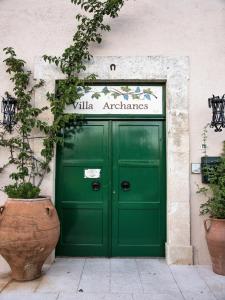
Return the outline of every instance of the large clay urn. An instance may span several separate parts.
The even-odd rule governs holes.
[[[5,205],[0,207],[0,254],[3,256],[10,266],[12,271],[12,278],[19,281],[32,280],[41,276],[41,269],[46,259],[55,247],[58,241],[60,229],[59,220],[55,209],[49,197],[44,198],[32,199],[13,199],[9,198],[6,202]]]
[[[214,272],[220,275],[225,275],[225,219],[215,219],[211,218],[204,221],[204,223],[206,234],[206,238],[208,247],[212,262],[212,267]]]

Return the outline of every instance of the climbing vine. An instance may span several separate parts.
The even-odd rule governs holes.
[[[36,82],[32,79],[32,75],[30,71],[26,69],[26,62],[18,58],[13,48],[9,47],[4,49],[6,56],[5,61],[10,78],[14,85],[14,95],[17,101],[17,108],[15,119],[17,125],[12,136],[5,130],[0,131],[0,146],[5,147],[9,150],[9,161],[0,170],[1,173],[8,165],[16,165],[16,170],[10,174],[10,178],[15,182],[2,189],[11,197],[26,198],[33,198],[38,197],[40,190],[40,186],[44,177],[50,170],[49,165],[54,155],[55,145],[63,142],[63,137],[59,134],[69,123],[77,124],[79,117],[75,114],[68,114],[64,112],[66,106],[72,104],[83,96],[88,84],[96,79],[96,75],[92,74],[82,78],[80,73],[86,70],[86,64],[92,57],[89,48],[90,43],[101,43],[102,39],[102,35],[104,31],[110,31],[110,26],[104,23],[106,16],[113,18],[117,17],[120,10],[124,3],[124,0],[69,0],[75,5],[79,5],[85,13],[75,15],[78,22],[77,30],[72,39],[72,44],[64,50],[61,56],[57,56],[43,55],[43,59],[51,64],[55,64],[65,76],[65,80],[59,81],[57,85],[57,94],[47,92],[46,96],[50,106],[39,108],[32,107],[33,92],[45,84],[43,80]],[[41,115],[45,110],[50,110],[54,117],[52,124],[42,120]],[[34,139],[42,139],[43,143],[39,156],[34,150]],[[40,136],[35,135],[38,129]]]

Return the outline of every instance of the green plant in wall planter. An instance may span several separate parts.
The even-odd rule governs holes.
[[[220,159],[219,163],[212,168],[206,168],[205,173],[206,171],[209,179],[209,183],[207,187],[199,188],[198,193],[200,193],[207,197],[207,201],[200,206],[200,214],[203,215],[210,216],[204,222],[207,243],[212,262],[213,271],[218,274],[225,275],[225,141],[223,147],[223,152]]]
[[[16,125],[12,134],[3,129],[0,133],[0,146],[8,151],[9,158],[7,163],[0,168],[2,175],[6,167],[13,166],[13,170],[9,177],[13,182],[1,189],[10,197],[4,205],[0,207],[0,253],[8,262],[12,270],[12,277],[17,280],[31,280],[40,276],[43,263],[56,245],[59,235],[59,222],[58,217],[49,197],[40,197],[40,187],[45,176],[50,170],[50,163],[53,157],[56,144],[63,143],[63,137],[59,134],[72,122],[75,128],[80,125],[80,119],[77,115],[64,113],[65,107],[73,103],[81,98],[86,87],[86,82],[94,81],[97,76],[93,74],[81,79],[78,75],[86,69],[86,64],[92,57],[89,51],[89,43],[94,42],[101,43],[103,31],[109,31],[111,27],[103,22],[106,16],[113,18],[117,17],[120,9],[124,5],[124,0],[108,0],[104,1],[94,0],[71,0],[72,4],[79,5],[88,15],[77,14],[78,25],[77,30],[73,37],[73,43],[65,49],[60,57],[44,55],[42,59],[56,65],[65,76],[65,80],[59,82],[57,89],[57,96],[51,92],[46,94],[49,105],[39,108],[33,106],[33,94],[35,90],[40,88],[45,84],[42,80],[35,82],[30,71],[26,69],[26,64],[24,60],[18,58],[13,48],[9,47],[4,49],[6,56],[5,62],[10,79],[14,85],[13,95],[7,94],[16,99],[17,107],[15,115]],[[54,116],[51,124],[43,119],[43,115],[47,110]],[[37,139],[42,146],[37,154],[34,144]]]

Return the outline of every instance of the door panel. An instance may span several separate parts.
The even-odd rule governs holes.
[[[144,207],[141,210],[138,206],[130,208],[119,208],[118,225],[118,246],[125,246],[129,245],[130,247],[134,247],[139,246],[139,251],[141,251],[140,247],[144,246],[150,246],[153,244],[159,244],[159,215],[157,209]],[[145,253],[135,253],[139,256]],[[130,255],[128,251],[126,255]],[[152,229],[147,231],[147,228]],[[122,251],[121,255],[124,253]]]
[[[159,172],[159,168],[150,163],[150,164],[146,162],[145,165],[137,164],[139,163],[134,163],[133,166],[127,162],[125,166],[119,166],[119,180],[122,182],[125,178],[130,184],[130,190],[122,192],[121,186],[120,189],[121,194],[119,200],[122,204],[122,202],[137,202],[137,199],[142,199],[141,201],[146,202],[144,203],[158,202],[160,201],[159,196],[160,196],[158,192],[160,183]],[[147,184],[146,181],[141,179],[148,179]],[[140,195],[141,192],[141,197]]]
[[[113,186],[114,190],[112,203],[113,209],[112,248],[112,256],[145,256],[164,255],[164,245],[165,241],[164,230],[164,209],[164,199],[163,195],[164,191],[163,176],[164,176],[162,152],[162,124],[159,122],[138,122],[134,121],[130,122],[114,122],[113,127]],[[122,185],[125,180],[131,186],[125,190]]]
[[[104,122],[90,122],[83,124],[79,131],[65,134],[63,147],[58,147],[57,156],[57,207],[60,215],[61,227],[61,232],[60,241],[57,248],[57,253],[62,255],[83,256],[108,256],[108,198],[109,194],[108,185],[109,180],[108,176],[109,172],[108,150],[109,136],[108,121]],[[101,169],[100,178],[85,178],[84,173],[86,169]],[[100,190],[94,190],[92,186],[96,182],[100,184]]]
[[[89,208],[91,209],[85,208],[78,208],[74,209],[68,208],[63,208],[63,225],[62,229],[63,243],[68,244],[80,245],[81,244],[86,245],[84,244],[93,245],[99,245],[99,246],[103,244],[103,234],[102,230],[103,216],[101,208],[97,209]],[[76,219],[76,222],[73,220]]]

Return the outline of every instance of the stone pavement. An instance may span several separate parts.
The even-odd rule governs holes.
[[[186,266],[176,265],[168,266],[164,259],[153,259],[141,258],[131,259],[113,258],[109,259],[105,258],[57,258],[55,262],[52,266],[45,266],[42,277],[36,280],[28,282],[18,282],[11,280],[9,274],[0,273],[0,300],[106,300],[210,300],[225,300],[225,276],[216,275],[212,271],[210,266]]]

